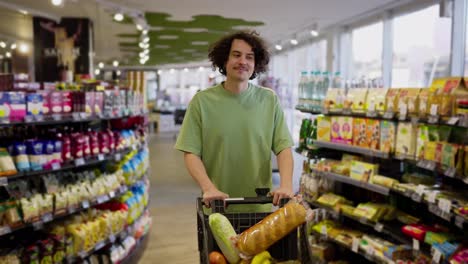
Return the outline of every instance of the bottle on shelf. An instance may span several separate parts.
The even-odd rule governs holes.
[[[340,74],[341,76],[340,72],[335,72],[334,79],[333,77],[332,84],[332,88],[342,88],[342,80]]]
[[[305,149],[306,149],[306,140],[309,135],[310,128],[311,124],[311,120],[307,118],[306,118],[302,120],[302,121],[299,138],[299,148],[301,151]]]
[[[307,91],[308,91],[307,95],[308,103],[308,108],[309,110],[313,110],[314,106],[314,95],[316,92],[316,79],[313,71],[311,71],[308,80]]]
[[[299,100],[298,105],[300,107],[304,107],[305,103],[304,101],[306,97],[305,95],[305,91],[307,84],[307,71],[302,71],[301,73],[301,77],[298,86],[298,96]]]
[[[323,77],[323,81],[322,88],[319,94],[319,98],[320,104],[318,105],[322,105],[323,101],[325,100],[326,94],[329,88],[331,83],[330,80],[330,76],[328,71],[326,71],[322,73]]]
[[[316,71],[314,75],[315,75],[315,92],[313,98],[313,104],[314,106],[318,106],[322,105],[321,102],[320,97],[321,99],[320,94],[322,90],[323,84],[323,78],[320,71]]]

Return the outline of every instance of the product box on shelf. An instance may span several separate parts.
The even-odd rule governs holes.
[[[317,140],[321,141],[325,141],[329,142],[331,138],[331,118],[328,116],[318,116],[317,119]]]
[[[424,155],[426,143],[429,141],[429,128],[427,125],[419,124],[417,130],[417,139],[416,154],[416,158],[419,159],[424,159]]]
[[[424,88],[420,90],[418,97],[418,106],[417,115],[420,117],[424,117],[428,115],[429,114],[428,109],[428,103],[429,99],[433,93],[429,88]]]
[[[380,123],[380,150],[384,152],[391,153],[393,153],[395,149],[396,127],[396,125],[394,122],[385,120],[381,120]]]
[[[399,89],[394,88],[390,88],[387,93],[385,107],[385,111],[390,112],[398,112],[398,103]]]
[[[26,114],[26,97],[24,92],[9,92],[8,99],[8,105],[10,109],[10,120],[13,121],[22,121],[24,118]]]
[[[50,106],[50,101],[49,97],[50,95],[50,91],[44,90],[40,90],[36,92],[41,95],[43,99],[43,105],[42,112],[45,116],[46,115],[50,114],[51,111]]]
[[[104,93],[101,91],[96,91],[94,95],[94,112],[96,115],[100,115],[103,113],[104,99]]]
[[[30,93],[26,95],[27,107],[27,115],[30,116],[35,116],[42,115],[43,107],[43,98],[41,94],[34,93]]]
[[[62,94],[62,109],[64,114],[70,114],[73,110],[73,92],[71,91],[63,91]]]
[[[8,105],[9,100],[8,98],[9,96],[8,92],[0,92],[0,119],[5,120],[9,120],[10,116],[10,109]]]
[[[336,143],[347,144],[351,145],[353,142],[353,118],[351,117],[346,117],[340,116],[338,117],[332,117],[331,120],[331,141]]]
[[[364,163],[366,162],[356,161],[352,161],[351,164],[350,178],[352,178],[361,181],[368,182],[371,177],[377,174],[378,174],[378,164]]]
[[[396,147],[395,151],[397,154],[404,155],[411,158],[415,156],[416,140],[416,130],[415,126],[411,123],[407,122],[401,122],[398,124],[397,131],[397,136]]]
[[[409,88],[405,89],[400,89],[398,99],[398,107],[397,109],[400,114],[404,107],[405,111],[406,109],[406,114],[412,116],[416,115],[417,114],[418,104],[418,97],[420,90],[421,89],[415,88]]]
[[[365,109],[367,98],[368,88],[353,88],[348,91],[344,104],[344,109],[352,110],[350,111],[353,113],[363,113],[367,110]]]
[[[340,88],[331,88],[327,90],[327,92],[326,97],[324,103],[324,109],[328,110],[330,112],[339,112],[343,110],[343,104],[345,96],[345,90]]]
[[[49,96],[50,104],[51,114],[62,114],[63,112],[63,111],[62,104],[63,106],[62,94],[60,91],[54,91],[50,93],[50,98]]]
[[[454,97],[455,100],[453,108],[453,114],[468,114],[468,87],[466,84],[466,79],[461,78],[457,77],[448,78],[444,87],[444,92]]]
[[[457,159],[457,155],[461,155],[460,146],[455,144],[450,144],[448,143],[444,145],[441,163],[445,168],[455,168],[456,166]]]
[[[367,144],[369,148],[377,150],[379,149],[380,137],[380,122],[379,120],[371,119],[367,119],[366,122],[366,134]]]
[[[94,111],[94,102],[95,100],[94,95],[95,93],[91,91],[87,91],[86,93],[85,91],[85,112],[90,115],[92,115],[94,114],[93,109]]]
[[[369,89],[368,92],[365,108],[369,112],[376,112],[382,114],[385,110],[385,101],[388,90],[389,89],[375,88],[373,89]]]
[[[113,103],[114,105],[113,91],[111,90],[105,90],[104,93],[104,106],[103,111],[104,109],[104,114],[107,116],[113,115]]]
[[[368,142],[366,138],[366,134],[367,128],[366,119],[362,118],[354,118],[353,121],[353,145],[367,148],[369,147]]]

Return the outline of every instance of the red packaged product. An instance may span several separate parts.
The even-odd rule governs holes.
[[[94,131],[90,131],[88,134],[90,142],[91,151],[91,155],[94,156],[100,154],[100,147],[99,142],[98,133]]]
[[[107,133],[109,142],[109,150],[110,152],[114,152],[116,149],[116,139],[114,133],[109,129],[108,131],[107,129]]]
[[[83,138],[83,147],[84,157],[89,158],[91,155],[91,151],[90,138],[88,134],[81,134],[81,135]]]
[[[419,224],[410,224],[412,225],[407,225],[402,227],[402,232],[407,235],[411,237],[420,241],[424,241],[426,233],[426,232],[430,231],[431,232],[438,232],[442,231],[438,228]]]
[[[114,138],[114,142],[115,148],[114,148],[116,151],[121,150],[124,148],[124,140],[119,131],[115,131],[113,132]]]
[[[61,152],[63,162],[66,162],[72,160],[71,149],[71,139],[69,135],[58,134],[57,137],[62,143],[62,147]]]
[[[85,157],[84,156],[84,138],[81,134],[77,133],[73,133],[72,136],[72,156],[76,159]]]
[[[107,132],[99,132],[98,137],[99,135],[99,145],[100,153],[106,154],[110,152],[110,149],[109,136]]]
[[[62,94],[62,109],[64,114],[68,114],[72,112],[73,110],[73,102],[72,98],[73,94],[71,91],[63,91]]]

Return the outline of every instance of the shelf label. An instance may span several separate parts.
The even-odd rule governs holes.
[[[450,125],[454,125],[458,122],[460,118],[458,117],[452,117],[448,120],[447,124]]]
[[[24,121],[27,123],[35,122],[34,121],[34,120],[33,116],[28,116],[28,115],[24,117]]]
[[[57,162],[53,162],[55,163],[52,163],[52,170],[57,170],[61,169],[61,164]]]
[[[384,119],[392,119],[394,117],[394,113],[392,112],[385,112],[383,116]]]
[[[452,204],[451,200],[446,199],[444,198],[440,198],[438,201],[438,206],[443,212],[447,212],[448,214],[451,210],[451,206]]]
[[[456,168],[452,167],[449,168],[444,172],[444,176],[445,174],[446,176],[454,178],[456,173]]]
[[[415,239],[413,239],[413,250],[419,251],[420,249],[420,245],[419,240]]]
[[[112,243],[114,243],[116,239],[115,235],[113,234],[112,233],[109,237],[109,241]]]
[[[109,199],[110,198],[106,195],[103,195],[99,197],[98,196],[97,201],[100,205],[101,204],[108,201]]]
[[[61,121],[62,119],[62,115],[60,114],[53,114],[52,116],[53,120],[57,121]]]
[[[88,118],[88,114],[85,112],[80,112],[79,115],[82,119],[87,119]]]
[[[89,208],[90,206],[90,205],[89,201],[83,201],[82,203],[82,207],[85,209]]]
[[[43,228],[43,222],[41,220],[34,222],[32,225],[34,230],[39,230]]]
[[[422,201],[422,195],[419,194],[415,192],[414,191],[411,195],[411,199],[416,202],[419,203]]]
[[[419,184],[416,189],[416,193],[421,196],[423,195],[426,188],[427,187],[421,184]]]
[[[115,196],[115,192],[114,191],[110,191],[112,192],[108,192],[110,193],[108,194],[110,198],[114,198]]]
[[[325,225],[322,225],[321,228],[321,234],[325,236],[328,236],[327,229]]]
[[[11,228],[8,226],[3,226],[5,227],[1,227],[0,230],[0,235],[4,235],[10,233],[11,233]]]
[[[375,113],[375,104],[374,100],[370,100],[370,102],[368,108],[368,113]]]
[[[75,166],[81,166],[85,165],[85,162],[84,158],[77,158],[79,159],[75,159],[74,164],[75,162]]]
[[[378,232],[382,232],[384,227],[385,226],[381,223],[377,223],[374,227],[374,229]]]
[[[78,121],[81,119],[80,114],[78,112],[74,112],[73,114],[72,112],[72,116],[73,120]]]
[[[356,253],[357,253],[359,249],[360,239],[355,237],[353,238],[352,247],[352,251]]]
[[[442,254],[441,253],[439,250],[435,249],[434,248],[434,252],[433,259],[432,257],[433,262],[438,263],[440,263]]]
[[[96,244],[94,249],[96,250],[94,251],[97,251],[105,246],[105,243],[102,241],[100,242],[97,244]]]
[[[45,214],[42,218],[42,221],[45,223],[49,222],[53,220],[53,217],[51,213],[47,213],[49,214]]]
[[[464,222],[464,218],[460,216],[456,216],[455,219],[455,225],[460,228],[463,229]]]
[[[98,154],[98,160],[101,161],[105,160],[105,158],[104,154]]]
[[[435,203],[436,198],[437,194],[437,192],[433,191],[431,192],[429,192],[427,196],[428,196],[428,202],[433,203]]]
[[[115,155],[115,159],[116,161],[120,161],[121,159],[121,153],[116,153]]]
[[[8,186],[8,181],[7,177],[0,177],[0,186]]]

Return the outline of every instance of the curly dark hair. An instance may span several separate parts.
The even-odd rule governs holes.
[[[226,70],[225,65],[226,65],[233,40],[236,39],[242,40],[246,42],[251,46],[254,53],[255,61],[255,67],[252,76],[248,79],[253,80],[260,73],[266,72],[270,57],[265,41],[259,37],[259,34],[255,31],[238,31],[225,36],[213,44],[210,47],[208,56],[211,62],[214,69],[217,67],[220,73],[226,76]]]

